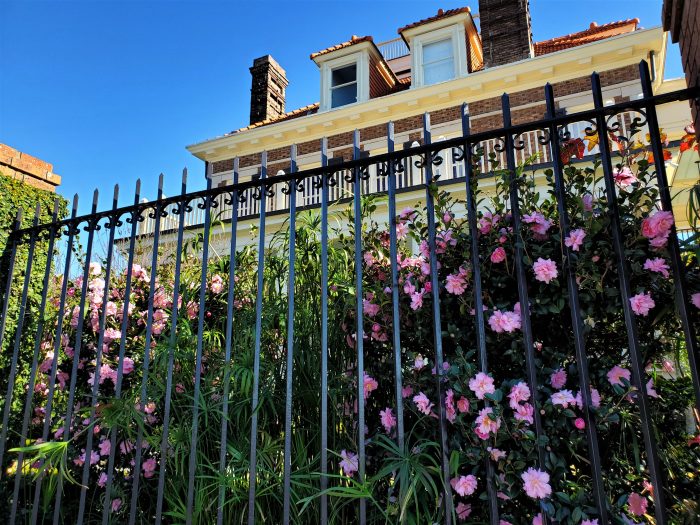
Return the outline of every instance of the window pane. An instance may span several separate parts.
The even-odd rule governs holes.
[[[331,85],[336,86],[356,81],[356,64],[350,65],[332,70],[332,80]]]
[[[429,43],[422,46],[423,56],[423,64],[425,65],[448,58],[452,59],[453,54],[452,41],[450,38],[445,40]]]
[[[423,84],[428,85],[453,79],[454,77],[454,64],[453,60],[447,60],[439,62],[423,66]]]
[[[357,101],[357,83],[353,83],[342,87],[331,89],[331,106],[333,108],[353,103]]]

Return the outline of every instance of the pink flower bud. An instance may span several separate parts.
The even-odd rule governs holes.
[[[574,423],[577,429],[582,430],[586,427],[586,424],[583,418],[577,418]]]

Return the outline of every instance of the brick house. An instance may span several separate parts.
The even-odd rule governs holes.
[[[6,176],[23,182],[29,185],[46,191],[55,192],[56,187],[60,185],[61,181],[61,177],[53,172],[53,165],[35,157],[4,144],[0,144],[0,173]]]
[[[606,105],[641,97],[638,64],[642,59],[650,63],[655,94],[686,88],[684,79],[663,81],[667,36],[662,27],[640,28],[637,18],[598,25],[595,21],[578,32],[544,41],[533,41],[528,0],[479,0],[479,15],[474,15],[469,7],[436,12],[433,16],[399,27],[397,39],[376,44],[371,36],[358,36],[309,55],[320,70],[320,92],[308,94],[319,101],[291,111],[285,111],[285,89],[288,84],[285,70],[269,55],[256,59],[250,70],[252,75],[250,124],[219,137],[189,145],[188,151],[211,164],[213,186],[231,184],[234,156],[239,160],[241,182],[259,174],[262,151],[267,151],[269,177],[289,169],[290,145],[297,144],[299,169],[320,166],[320,139],[327,136],[331,163],[351,159],[353,130],[359,129],[363,155],[379,154],[386,151],[386,122],[394,121],[397,147],[407,147],[421,140],[422,114],[427,111],[431,116],[434,138],[449,138],[461,135],[460,104],[468,102],[473,133],[501,127],[501,94],[510,93],[513,124],[542,119],[545,114],[543,84],[552,82],[559,112],[576,112],[592,107],[589,76],[594,70],[600,73]],[[673,146],[691,119],[686,103],[673,103],[659,109],[660,122]],[[673,147],[668,176],[676,186],[698,178],[692,152],[682,155]],[[400,182],[397,206],[411,205],[424,198],[418,175],[409,171]],[[276,231],[288,216],[286,198],[280,191],[267,201],[268,233]],[[462,167],[445,158],[442,180],[454,179],[453,187],[446,186],[460,198],[464,192]],[[257,211],[257,205],[251,198],[239,208],[240,229],[248,229]],[[310,185],[298,199],[298,207],[320,205],[319,191]],[[538,151],[544,164],[548,155],[532,136],[518,160]],[[350,195],[351,185],[340,185],[332,191],[331,200]],[[383,191],[381,180],[373,176],[364,192]],[[678,218],[685,217],[685,204],[678,199]],[[188,222],[194,229],[203,217],[193,217]],[[146,234],[154,225],[147,220],[141,231]],[[222,205],[219,218],[231,218]],[[570,131],[581,136],[584,126]],[[487,189],[492,183],[486,181],[480,186]],[[480,18],[480,31],[474,21]],[[494,145],[484,144],[486,152]]]

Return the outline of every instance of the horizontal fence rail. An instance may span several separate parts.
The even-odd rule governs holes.
[[[605,107],[598,74],[590,78],[594,109],[566,115],[557,113],[552,85],[542,90],[548,113],[543,120],[512,126],[509,95],[502,96],[503,128],[471,134],[468,105],[463,105],[460,137],[434,138],[429,114],[424,115],[421,141],[397,150],[393,124],[386,124],[387,153],[364,157],[360,131],[353,133],[353,160],[330,164],[326,138],[319,142],[320,168],[299,170],[293,145],[287,173],[268,176],[267,154],[262,152],[260,178],[240,182],[240,163],[234,159],[232,185],[213,188],[211,164],[206,165],[207,189],[188,193],[185,170],[179,195],[164,198],[162,175],[156,201],[142,201],[139,182],[131,205],[119,208],[117,187],[109,210],[99,211],[96,190],[90,214],[77,216],[77,195],[69,218],[59,218],[58,206],[45,224],[38,209],[27,227],[20,214],[5,249],[0,330],[0,386],[5,390],[0,446],[0,506],[10,523],[462,523],[620,523],[634,519],[663,524],[686,520],[700,485],[690,470],[699,463],[700,358],[697,340],[700,278],[693,232],[676,231],[657,112],[664,104],[699,96],[690,90],[653,96],[646,61],[639,66],[642,98]],[[253,245],[243,245],[241,218],[256,219]],[[397,209],[397,194],[418,190],[406,209]],[[287,218],[278,231],[269,233],[271,212]]]

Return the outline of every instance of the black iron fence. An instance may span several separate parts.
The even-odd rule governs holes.
[[[264,152],[260,179],[239,182],[237,160],[232,185],[188,193],[184,176],[180,195],[163,199],[161,178],[157,200],[142,204],[138,185],[132,206],[119,207],[98,212],[96,191],[90,215],[78,216],[76,196],[70,218],[26,227],[19,221],[8,245],[9,269],[4,298],[19,289],[19,311],[10,319],[5,299],[1,321],[5,394],[0,448],[1,484],[7,522],[243,522],[420,522],[489,521],[580,523],[586,516],[602,524],[621,523],[621,508],[663,525],[680,511],[671,491],[657,422],[656,393],[647,383],[649,365],[664,348],[644,339],[663,326],[643,312],[655,307],[639,302],[639,245],[661,255],[669,284],[653,284],[657,299],[670,286],[666,325],[681,351],[676,367],[689,369],[692,385],[686,406],[700,407],[700,363],[692,293],[698,285],[697,262],[681,253],[673,222],[630,238],[628,228],[672,208],[656,107],[698,95],[688,90],[653,96],[646,62],[640,68],[643,98],[604,107],[599,77],[591,76],[594,109],[558,116],[552,86],[543,88],[548,113],[544,120],[512,126],[508,95],[503,95],[503,128],[471,135],[468,107],[464,106],[460,137],[433,143],[429,115],[425,114],[421,146],[396,151],[392,123],[387,124],[387,153],[362,158],[358,131],[354,136],[354,160],[329,166],[326,140],[321,141],[321,167],[297,172],[294,145],[289,173],[268,178]],[[647,479],[650,511],[635,498],[622,499],[617,479],[626,476],[597,432],[603,427],[608,440],[620,417],[600,408],[598,363],[611,362],[608,389],[635,409],[631,423],[637,462],[632,474]],[[613,280],[601,310],[616,320],[617,349],[607,348],[591,319],[592,290],[581,272],[582,216],[600,241],[592,259],[610,257],[599,281]],[[549,220],[528,184],[527,163],[515,160],[533,136],[548,158]],[[266,202],[276,192],[284,192],[289,212],[281,253],[266,243]],[[422,485],[410,490],[399,465],[382,472],[381,462],[393,454],[408,462],[430,450],[429,440],[437,451]],[[422,212],[396,210],[397,181],[411,168],[422,175]],[[452,200],[442,192],[434,174],[447,156],[464,176],[464,200]],[[254,205],[258,216],[257,249],[236,255],[240,239],[238,207]],[[530,510],[524,510],[509,472],[527,466],[555,491],[540,495],[525,481]],[[378,178],[390,227],[382,233],[366,220],[379,201],[363,199],[363,186],[371,176]],[[296,199],[312,186],[320,193],[320,214],[309,219],[320,236],[302,233]],[[507,410],[488,376],[523,394],[510,407],[522,415],[504,438],[498,432]],[[580,450],[561,464],[555,434],[576,416]],[[329,227],[329,218],[341,215],[329,193],[341,183],[354,190],[345,230]],[[644,127],[650,133],[632,181],[624,179],[625,151],[642,151],[632,136]],[[501,180],[504,207],[489,208],[480,200],[479,183],[490,178]],[[600,156],[591,169],[575,164],[583,143],[569,131],[575,123]],[[148,269],[134,264],[139,225],[150,217]],[[382,423],[395,448],[373,432],[379,406],[367,401],[375,390],[386,397]],[[200,238],[186,239],[185,218],[196,206],[204,215]],[[174,257],[161,260],[162,228],[167,222],[176,230]],[[218,227],[227,229],[228,254],[211,256],[209,238]],[[567,328],[557,335],[563,354],[548,350],[547,315]],[[501,251],[483,252],[492,235],[496,245],[510,251],[509,269],[494,281]],[[560,275],[562,300],[541,311],[548,292],[540,288]],[[547,376],[566,369],[581,393],[578,399]],[[487,505],[468,504],[470,476],[459,476],[466,464]],[[544,238],[561,253],[559,262],[532,255]],[[429,353],[435,368],[430,384],[415,382]],[[45,242],[50,254],[38,276],[32,251]],[[420,493],[432,493],[433,510],[412,508]],[[594,203],[572,197],[575,189],[587,184]],[[24,269],[14,265],[18,246],[29,247]],[[512,292],[516,305],[511,313],[496,296]],[[437,426],[418,444],[414,435],[432,420]],[[269,267],[281,263],[284,275],[272,285]],[[483,404],[475,426],[470,416],[470,402]],[[216,209],[225,206],[233,209],[222,227]],[[635,115],[622,135],[618,115]],[[412,234],[422,256],[401,243]],[[571,479],[585,487],[584,494],[569,492]],[[194,276],[187,248],[194,247],[197,272]],[[502,443],[525,449],[516,457]],[[483,382],[466,385],[466,372]],[[561,404],[572,414],[552,415]],[[377,314],[383,289],[385,315]],[[552,355],[567,366],[557,372]],[[349,282],[336,277],[344,266]],[[415,262],[415,274],[404,273]]]

